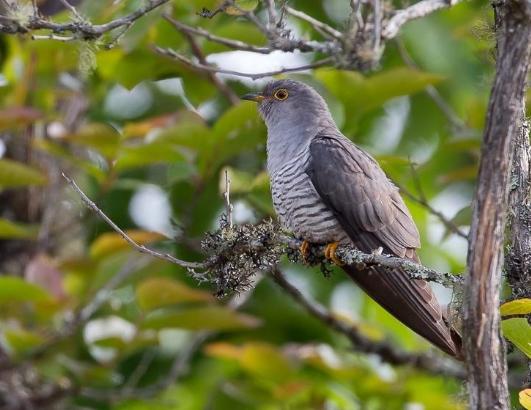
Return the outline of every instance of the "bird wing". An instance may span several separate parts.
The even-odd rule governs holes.
[[[358,249],[369,254],[379,247],[383,248],[384,253],[407,258],[419,262],[415,250],[420,244],[418,231],[407,208],[394,185],[390,182],[375,160],[344,137],[332,135],[317,135],[310,145],[310,159],[306,171],[322,200],[334,213],[340,224]],[[362,273],[352,265],[342,267],[373,299],[410,328],[447,352],[455,356],[458,352],[450,331],[443,318],[442,310],[429,284],[421,280],[411,280],[405,271],[397,269],[391,272],[376,267]]]

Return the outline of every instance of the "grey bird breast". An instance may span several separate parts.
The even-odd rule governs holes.
[[[275,210],[281,223],[298,237],[314,243],[325,243],[339,241],[347,241],[348,237],[332,211],[325,204],[315,189],[307,172],[310,155],[309,149],[305,149],[278,168],[269,169],[273,202]]]

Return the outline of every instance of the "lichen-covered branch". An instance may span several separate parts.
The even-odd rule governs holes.
[[[153,10],[169,2],[169,0],[150,0],[143,6],[129,14],[103,24],[94,24],[82,18],[75,8],[67,2],[63,0],[63,4],[67,5],[66,7],[71,10],[74,17],[72,21],[65,23],[56,23],[39,15],[35,8],[32,15],[23,20],[18,18],[14,8],[19,7],[16,3],[7,3],[5,10],[5,15],[0,16],[0,32],[7,34],[30,34],[34,35],[34,39],[44,38],[48,35],[50,39],[59,39],[66,42],[66,38],[82,40],[94,40],[98,39],[104,34],[119,28],[128,28],[137,20]],[[48,33],[39,35],[38,33],[43,30]],[[64,37],[65,34],[70,36]]]

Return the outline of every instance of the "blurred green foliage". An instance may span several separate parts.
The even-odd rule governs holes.
[[[266,132],[254,106],[246,101],[232,107],[207,76],[152,52],[152,45],[167,46],[190,55],[189,43],[162,18],[159,9],[139,20],[113,49],[106,50],[102,43],[31,41],[28,37],[0,36],[1,87],[0,131],[5,152],[0,161],[0,272],[0,344],[14,361],[45,345],[51,333],[62,332],[74,313],[94,298],[100,288],[137,254],[104,223],[88,212],[60,177],[61,170],[74,177],[106,213],[139,243],[155,245],[186,259],[201,259],[198,244],[205,231],[215,228],[223,208],[224,171],[230,175],[237,222],[254,221],[273,216],[267,176],[264,172]],[[463,408],[460,382],[405,367],[395,368],[352,350],[348,342],[302,310],[267,278],[261,280],[239,309],[213,297],[209,285],[192,281],[183,269],[152,259],[117,287],[89,321],[30,360],[41,383],[69,383],[70,389],[62,405],[69,409],[131,410],[158,409],[415,409],[446,410]],[[391,178],[418,196],[424,196],[460,227],[468,226],[482,130],[493,67],[490,9],[483,1],[472,0],[406,25],[399,39],[419,68],[410,68],[402,61],[397,43],[389,43],[378,72],[365,74],[327,68],[292,76],[313,85],[323,93],[344,133],[376,157]],[[387,338],[409,350],[427,351],[430,347],[361,293],[339,271],[326,279],[316,270],[284,264],[291,281],[375,341]],[[465,264],[466,241],[451,234],[422,206],[406,199],[422,236],[421,258],[424,264],[445,271],[463,272]],[[267,43],[261,32],[230,10],[208,20],[197,15],[202,8],[215,8],[215,0],[172,1],[174,18],[217,34],[259,45]],[[156,186],[170,205],[166,235],[151,233],[141,216],[161,211],[149,201],[140,202],[140,217],[132,214],[132,202],[144,188]],[[93,22],[103,22],[136,9],[141,1],[85,1],[78,9]],[[293,1],[289,5],[340,29],[345,25],[334,10],[348,1]],[[148,390],[171,376],[174,359],[185,355],[198,333],[206,336],[178,379],[161,389]],[[525,346],[529,331],[524,319],[504,320],[504,330],[517,347]],[[435,86],[442,99],[463,123],[453,124],[425,90]],[[205,55],[229,51],[226,47],[197,38]],[[319,38],[305,22],[288,20],[303,36]],[[238,94],[248,87],[232,77],[226,83]],[[258,1],[241,1],[241,7],[256,8]],[[53,18],[67,20],[70,16],[65,12]]]

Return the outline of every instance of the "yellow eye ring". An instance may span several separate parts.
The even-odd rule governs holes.
[[[283,88],[280,88],[274,92],[274,96],[276,100],[282,101],[287,99],[289,94],[287,90]]]

